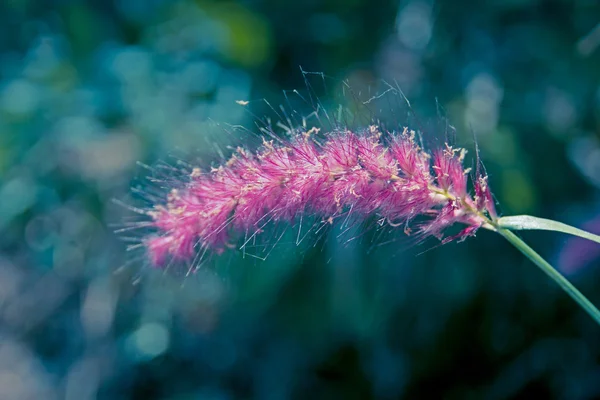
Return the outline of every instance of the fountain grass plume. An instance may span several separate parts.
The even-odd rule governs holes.
[[[261,148],[255,153],[239,148],[226,163],[209,171],[193,170],[186,186],[169,194],[166,203],[157,205],[148,213],[157,232],[143,241],[153,266],[161,267],[168,259],[191,260],[202,247],[220,253],[233,243],[240,232],[259,231],[265,218],[278,222],[291,222],[301,215],[317,216],[331,222],[351,209],[354,215],[365,218],[376,215],[393,226],[403,226],[404,230],[422,239],[433,236],[445,243],[470,237],[482,226],[489,227],[496,214],[486,175],[472,174],[463,165],[466,150],[448,146],[429,153],[418,145],[414,133],[406,128],[400,133],[381,132],[379,127],[374,125],[357,132],[346,130],[327,133],[321,137],[317,128],[296,132],[292,138],[280,144],[265,140]],[[455,224],[466,226],[457,235],[445,236],[446,229]],[[468,192],[468,179],[473,176],[474,196]],[[410,223],[418,217],[423,217],[413,228]]]

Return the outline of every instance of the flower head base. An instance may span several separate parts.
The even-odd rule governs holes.
[[[419,221],[415,234],[420,238],[437,237],[444,243],[474,235],[477,230],[496,217],[492,196],[486,178],[479,167],[473,178],[474,196],[469,195],[467,186],[469,171],[462,166],[466,151],[448,146],[429,155],[417,143],[414,132],[406,130],[399,134],[383,134],[377,126],[372,126],[362,132],[338,131],[324,135],[323,141],[315,138],[318,128],[300,132],[285,143],[264,142],[262,148],[254,154],[240,148],[224,165],[206,172],[194,169],[185,188],[170,192],[164,205],[157,205],[148,213],[157,232],[143,242],[153,266],[163,266],[169,259],[190,260],[203,249],[221,252],[236,239],[236,233],[261,230],[266,221],[292,221],[299,215],[316,215],[331,222],[352,210],[353,215],[365,217],[376,214],[392,226],[407,225],[417,217],[425,217],[425,222]],[[445,229],[456,223],[467,225],[459,234],[444,238]]]

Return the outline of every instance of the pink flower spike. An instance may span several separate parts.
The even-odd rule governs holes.
[[[289,141],[267,142],[255,153],[240,149],[223,165],[205,172],[194,169],[186,185],[166,196],[164,203],[156,205],[148,213],[155,231],[144,243],[151,263],[156,266],[166,265],[170,260],[191,260],[202,250],[210,249],[218,254],[243,236],[256,236],[271,221],[293,223],[298,216],[315,215],[325,221],[331,221],[351,211],[354,217],[365,218],[373,214],[393,226],[406,225],[418,216],[424,217],[417,227],[417,238],[437,237],[444,243],[473,235],[489,218],[496,216],[486,176],[476,176],[474,200],[467,192],[468,169],[462,167],[466,151],[449,147],[433,152],[433,157],[417,145],[414,132],[405,131],[396,135],[383,131],[377,126],[372,126],[362,132],[342,131],[318,136],[318,129],[298,132]],[[458,235],[444,238],[444,230],[456,223],[467,225]]]

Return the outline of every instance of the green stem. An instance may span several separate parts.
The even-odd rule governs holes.
[[[566,292],[600,325],[600,311],[575,287],[551,265],[514,233],[506,229],[498,228],[497,231],[513,245],[526,256],[559,285]]]

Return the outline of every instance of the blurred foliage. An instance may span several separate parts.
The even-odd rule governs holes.
[[[600,231],[600,3],[594,0],[379,1],[359,0],[283,1],[101,0],[6,0],[0,6],[0,399],[167,398],[171,399],[288,398],[594,398],[600,396],[600,342],[594,322],[501,238],[486,232],[465,243],[438,248],[431,244],[405,249],[400,240],[383,247],[376,231],[345,245],[333,228],[326,239],[296,246],[287,235],[264,262],[234,251],[212,259],[211,265],[186,278],[147,269],[141,259],[129,258],[112,227],[132,215],[110,201],[122,198],[148,174],[136,161],[153,164],[174,154],[186,153],[210,162],[225,144],[245,144],[249,137],[229,127],[244,126],[255,131],[257,118],[300,99],[297,115],[310,115],[310,96],[317,96],[332,110],[358,104],[344,89],[346,81],[359,97],[381,82],[400,87],[413,107],[393,114],[399,124],[409,122],[441,141],[449,124],[456,128],[458,142],[472,149],[475,135],[504,214],[529,213]],[[598,250],[551,233],[526,233],[524,237],[549,259],[556,262],[596,304],[600,304]],[[326,73],[326,77],[301,73],[301,69]],[[235,102],[240,100],[251,100],[246,109]]]

